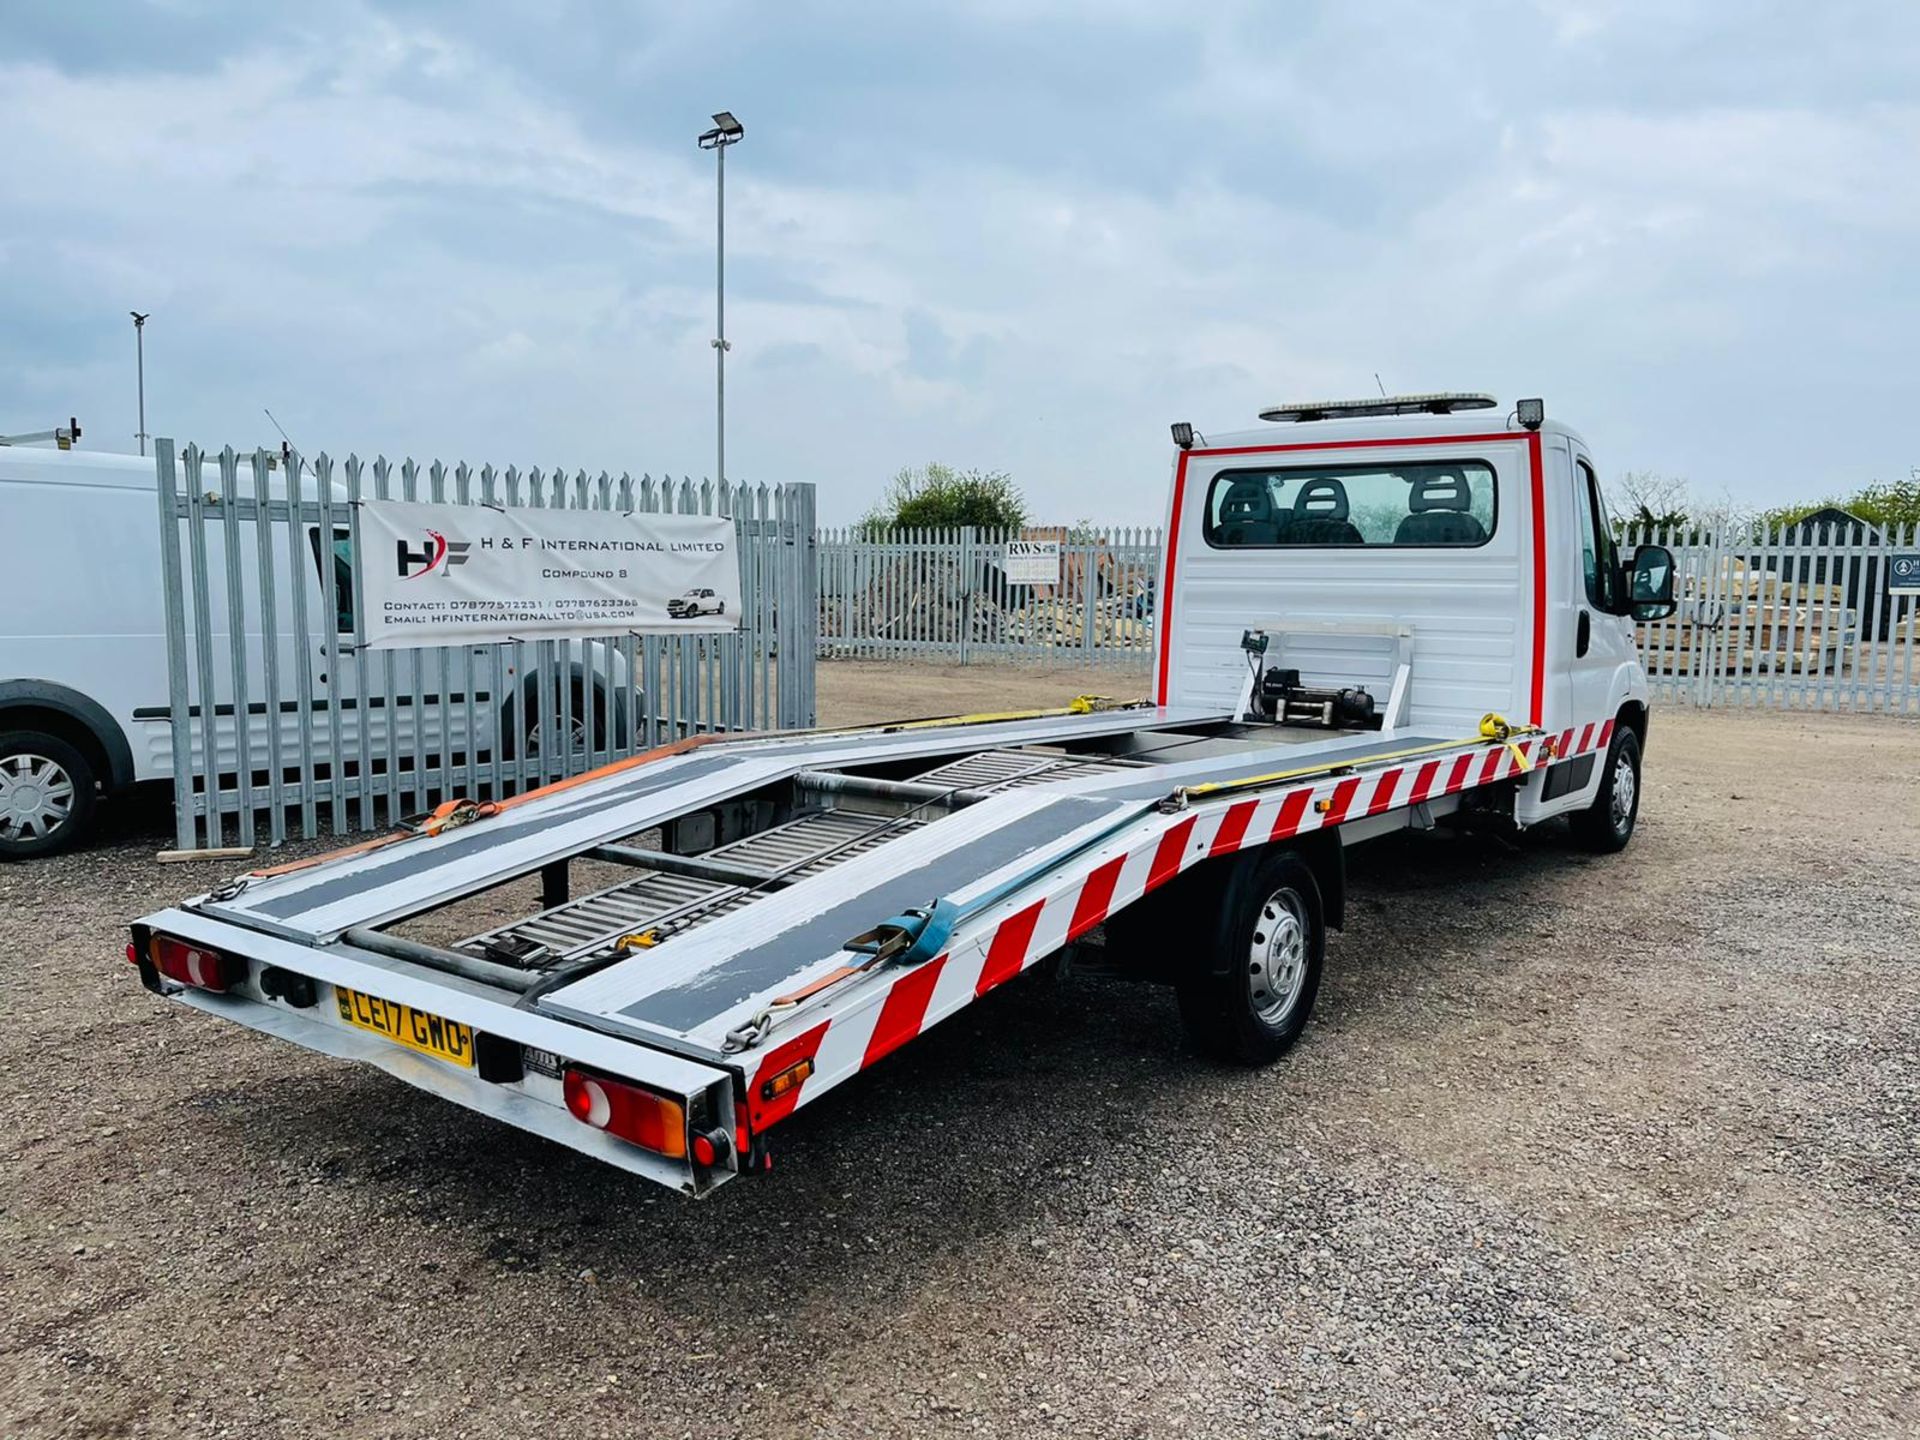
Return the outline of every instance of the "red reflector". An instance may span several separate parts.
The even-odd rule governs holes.
[[[680,1103],[635,1085],[600,1074],[569,1067],[564,1071],[563,1088],[566,1106],[576,1119],[625,1141],[670,1158],[685,1158],[687,1151],[686,1115]]]
[[[174,981],[209,991],[224,992],[240,973],[235,961],[215,951],[156,933],[150,941],[151,960],[161,973]]]
[[[127,962],[131,965],[138,965],[138,951],[136,946],[130,941],[125,948],[125,954]]]

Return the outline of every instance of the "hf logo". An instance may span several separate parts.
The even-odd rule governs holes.
[[[428,529],[426,544],[418,549],[411,548],[404,539],[396,541],[397,573],[401,579],[419,578],[436,572],[444,574],[468,561],[471,542],[449,541],[439,532]]]

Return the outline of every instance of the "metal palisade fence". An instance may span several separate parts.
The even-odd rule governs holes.
[[[1640,626],[1640,647],[1656,698],[1706,705],[1920,714],[1920,595],[1899,593],[1894,560],[1920,550],[1917,527],[1876,527],[1857,521],[1804,520],[1795,524],[1753,529],[1628,529],[1623,546],[1649,542],[1665,545],[1675,554],[1677,611],[1671,618]]]
[[[812,485],[755,486],[569,472],[226,451],[213,455],[163,439],[155,444],[162,582],[169,661],[169,707],[159,715],[170,735],[179,847],[184,850],[333,833],[404,825],[456,797],[482,801],[510,796],[696,733],[811,726],[815,717],[816,565]],[[745,613],[736,632],[685,636],[621,635],[370,652],[357,648],[359,526],[356,506],[364,498],[497,507],[543,507],[731,516],[738,529]]]
[[[1015,532],[959,528],[874,530],[863,526],[822,532],[819,545],[820,645],[824,656],[947,660],[951,662],[1025,660],[1072,664],[1147,664],[1151,660],[1156,588],[1161,552],[1160,531],[1150,528],[1095,530],[1079,527],[1029,527]],[[1023,584],[1007,562],[1009,542],[1058,544],[1055,583]]]
[[[1657,698],[1706,705],[1920,713],[1920,596],[1894,593],[1893,557],[1920,553],[1920,530],[1849,522],[1804,522],[1762,530],[1630,530],[1622,544],[1664,543],[1676,556],[1678,610],[1672,618],[1638,627],[1641,649]],[[856,527],[821,534],[819,642],[822,656],[935,660],[953,663],[1008,659],[1065,664],[1150,664],[1161,548],[1159,531],[1032,527],[1013,533],[968,529],[879,531]],[[1060,552],[1057,584],[1027,586],[1008,579],[1008,541],[1057,540]]]

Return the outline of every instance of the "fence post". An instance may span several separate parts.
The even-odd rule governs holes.
[[[192,807],[193,776],[184,598],[177,503],[178,483],[173,439],[158,438],[154,449],[160,533],[160,556],[165,615],[173,781],[175,789],[175,846],[183,851],[194,848],[195,831]]]
[[[974,594],[975,550],[976,528],[969,525],[960,528],[960,587],[959,606],[960,620],[959,663],[964,666],[971,663],[972,654]]]
[[[794,713],[783,723],[810,729],[817,721],[816,660],[819,637],[819,585],[815,486],[810,483],[793,483],[787,488],[793,499],[794,547],[790,554],[790,574],[794,599],[791,630],[780,638],[783,662],[790,656],[795,676],[793,695]]]

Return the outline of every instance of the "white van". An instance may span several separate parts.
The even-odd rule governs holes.
[[[87,834],[98,799],[146,782],[172,782],[173,742],[154,459],[137,456],[0,446],[0,859],[24,858],[67,847]],[[352,615],[329,612],[321,579],[319,527],[310,525],[299,576],[290,576],[284,542],[273,545],[281,631],[274,643],[282,677],[309,667],[313,710],[282,699],[277,716],[285,753],[296,753],[302,734],[324,764],[327,729],[314,715],[330,704],[352,709],[351,674],[328,675],[328,621],[350,632]],[[475,684],[472,749],[490,754],[496,735],[524,738],[529,756],[540,749],[533,677],[508,669],[510,694],[504,699]],[[230,684],[221,526],[207,526],[210,629],[218,684]],[[585,668],[574,645],[575,691],[590,672],[597,715],[621,717],[625,674],[620,657],[596,645]],[[441,749],[439,707],[427,704],[416,721],[410,706],[392,711],[395,744],[409,748]],[[232,776],[238,750],[229,694],[216,694],[215,746],[221,774]],[[245,645],[249,694],[263,696],[263,637],[249,632]],[[267,755],[267,705],[249,705],[249,750],[254,758]],[[303,586],[309,634],[297,638],[288,627],[292,584]],[[342,529],[332,547],[343,595],[351,596],[350,557]],[[366,716],[375,752],[386,747],[390,712],[376,705]],[[457,753],[469,750],[464,704],[452,707],[450,744]],[[251,523],[243,523],[243,573],[250,573],[256,540]],[[346,489],[336,482],[330,498],[345,512]],[[276,469],[270,494],[283,500],[284,482]],[[490,663],[473,667],[477,682],[496,673]],[[202,767],[199,725],[195,725],[195,771]],[[250,456],[243,467],[244,485],[251,486]]]

